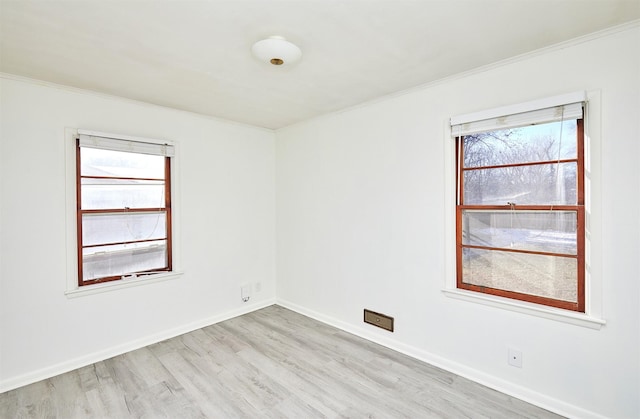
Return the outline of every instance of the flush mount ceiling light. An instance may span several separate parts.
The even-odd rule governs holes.
[[[284,37],[278,36],[272,36],[257,42],[252,47],[252,54],[262,61],[276,66],[293,64],[301,58],[302,52],[300,48],[294,44],[288,41]]]

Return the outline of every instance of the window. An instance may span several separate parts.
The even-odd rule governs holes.
[[[581,101],[516,113],[488,115],[478,114],[452,118],[452,134],[456,140],[457,166],[456,241],[456,288],[585,313],[585,239],[584,134],[583,105]]]
[[[171,182],[171,159],[174,149],[172,145],[88,135],[80,132],[76,145],[76,177],[78,286],[138,277],[172,271]]]

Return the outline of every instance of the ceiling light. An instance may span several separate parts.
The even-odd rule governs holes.
[[[302,52],[300,48],[294,44],[288,41],[284,37],[278,36],[272,36],[257,42],[252,47],[252,54],[262,61],[276,66],[293,64],[301,58]]]

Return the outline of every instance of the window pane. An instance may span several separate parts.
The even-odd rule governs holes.
[[[558,253],[577,255],[577,213],[573,211],[474,211],[464,210],[462,224],[463,232],[463,244],[490,247]]]
[[[141,240],[160,239],[166,238],[166,213],[162,212],[145,212],[143,213],[124,213],[102,214],[84,214],[82,217],[83,229],[82,233],[84,246],[99,244],[124,242]]]
[[[82,209],[99,209],[138,208],[162,208],[165,206],[164,185],[164,181],[130,180],[100,179],[84,178],[81,182],[81,187]]]
[[[558,160],[559,159],[575,159],[577,155],[577,120],[558,122],[529,126],[521,128],[483,133],[465,136],[463,140],[464,148],[464,167],[476,167]]]
[[[463,283],[487,287],[573,302],[577,302],[577,262],[576,258],[570,258],[476,249],[463,249]]]
[[[81,176],[133,177],[138,178],[164,179],[164,172],[165,157],[161,156],[131,153],[117,151],[80,147],[81,157]]]
[[[556,163],[502,168],[469,170],[464,172],[464,205],[505,205],[510,201],[520,205],[533,204],[575,205],[577,201],[577,181],[576,177],[577,167],[576,162],[558,164]]]
[[[83,279],[86,280],[113,276],[117,276],[156,269],[162,269],[167,267],[167,253],[166,240],[161,241],[140,243],[128,245],[104,246],[86,249],[83,249]]]

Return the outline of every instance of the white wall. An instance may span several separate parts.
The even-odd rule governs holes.
[[[640,211],[640,177],[638,172],[640,96],[639,27],[495,67],[361,107],[271,132],[139,103],[7,78],[0,80],[0,391],[277,301],[274,264],[278,265],[277,302],[553,409],[581,417],[601,415],[620,418],[640,416],[640,284]],[[604,313],[608,325],[596,330],[447,298],[441,291],[445,280],[445,135],[445,122],[453,115],[584,89],[601,91],[602,142],[600,156],[602,185],[597,206],[601,231],[599,241]],[[175,280],[71,299],[64,295],[66,280],[64,127],[80,128],[177,141],[179,145],[179,215],[183,276]],[[362,324],[364,307],[390,314],[397,320],[394,335]],[[239,284],[260,281],[263,289],[246,305],[239,301]],[[508,345],[524,352],[524,368],[516,369],[505,364]],[[274,262],[276,228],[278,252]]]
[[[41,378],[275,302],[275,194],[274,190],[275,134],[270,131],[224,122],[187,113],[79,91],[36,84],[7,77],[1,79],[0,218],[0,391]],[[67,269],[65,185],[65,126],[151,138],[175,140],[178,144],[177,155],[178,184],[174,184],[174,211],[179,227],[180,242],[183,275],[174,280],[70,299],[65,294]],[[261,290],[245,305],[240,298],[240,284],[261,282]]]
[[[562,413],[583,417],[602,415],[619,418],[640,417],[640,283],[639,190],[638,158],[640,150],[640,28],[636,25],[604,36],[537,54],[363,106],[288,127],[277,132],[277,232],[278,299],[281,304],[430,361]],[[449,298],[441,292],[445,282],[445,218],[445,171],[453,162],[445,162],[445,125],[450,116],[577,91],[601,91],[601,153],[592,158],[601,165],[599,202],[594,202],[594,221],[601,233],[593,247],[601,264],[602,301],[606,326],[597,330]],[[395,316],[397,330],[393,334],[362,324],[363,307]],[[511,346],[523,351],[523,369],[507,366],[506,351]]]

